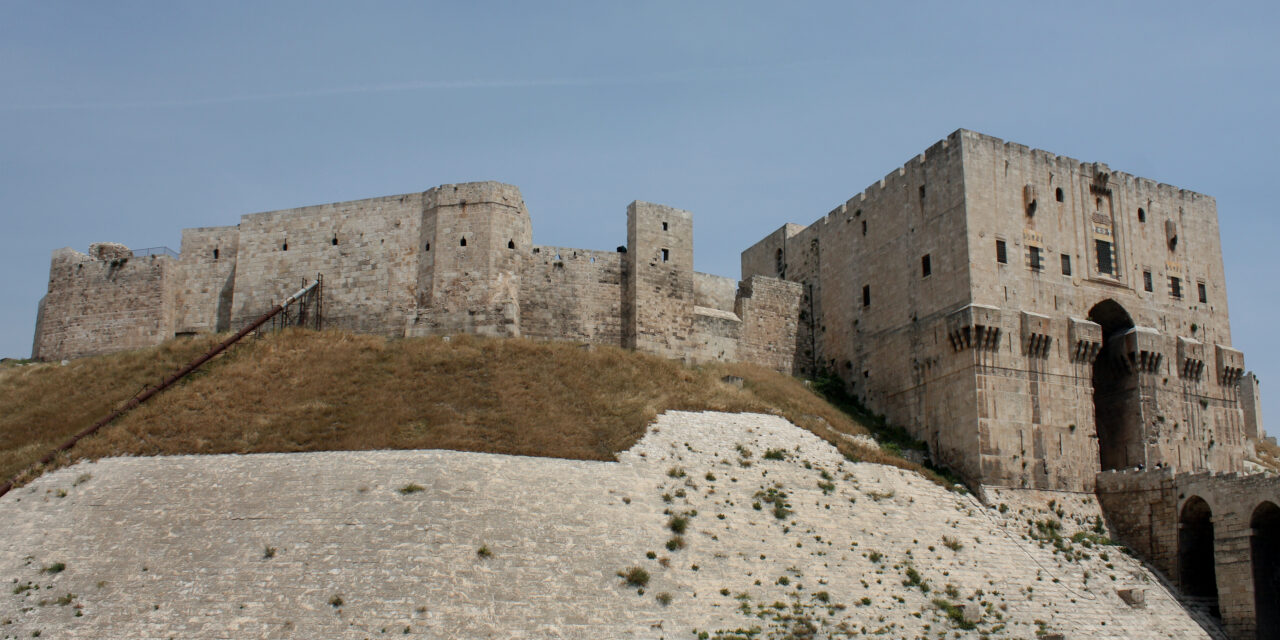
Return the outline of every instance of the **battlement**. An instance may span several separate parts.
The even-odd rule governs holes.
[[[524,202],[519,188],[512,185],[491,181],[483,181],[443,185],[427,190],[424,195],[424,206],[428,209],[449,206],[460,206],[480,204],[491,204],[500,205],[524,211]]]

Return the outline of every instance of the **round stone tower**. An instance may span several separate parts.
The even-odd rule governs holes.
[[[531,224],[519,188],[493,181],[440,185],[425,192],[421,230],[418,288],[420,309],[417,323],[420,331],[437,334],[462,333],[503,336],[519,336],[519,301],[521,257],[530,250],[532,243]]]

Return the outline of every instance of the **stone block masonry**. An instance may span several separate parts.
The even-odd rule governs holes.
[[[797,322],[784,311],[797,305],[800,289],[776,280],[766,296],[751,293],[771,287],[763,278],[750,284],[693,272],[692,214],[660,205],[636,202],[627,208],[628,246],[617,252],[533,245],[530,216],[517,187],[494,182],[443,185],[424,192],[245,215],[236,226],[185,229],[179,256],[136,256],[123,245],[98,245],[95,256],[64,249],[54,253],[48,291],[39,309],[33,355],[48,360],[154,345],[174,336],[235,329],[249,322],[318,274],[323,275],[325,325],[393,337],[461,333],[568,340],[624,346],[688,361],[747,359],[788,373],[794,369]]]
[[[56,638],[597,638],[683,639],[760,627],[759,638],[784,638],[798,619],[813,623],[819,637],[1032,638],[1057,632],[1072,638],[1141,640],[1209,638],[1139,562],[1113,549],[1106,560],[1093,550],[1069,561],[1051,545],[1025,538],[1031,521],[1051,516],[1043,505],[1002,512],[894,467],[848,461],[828,443],[776,416],[668,412],[617,462],[593,462],[443,451],[381,451],[106,459],[52,472],[0,500],[0,636]],[[971,631],[959,627],[937,600],[968,607]],[[649,574],[642,593],[617,575],[633,566]],[[683,548],[673,545],[672,515],[684,517]],[[1144,607],[1130,606],[1120,595],[1146,588]],[[1089,508],[1074,499],[1068,508],[1088,522]],[[1062,533],[1070,539],[1074,520],[1067,518]],[[915,570],[920,587],[903,584]]]

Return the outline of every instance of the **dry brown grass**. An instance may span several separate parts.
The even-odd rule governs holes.
[[[90,425],[143,389],[157,383],[166,375],[206,350],[216,342],[214,337],[191,340],[177,340],[155,348],[70,361],[65,367],[56,363],[0,366],[0,485],[59,445],[75,433]]]
[[[609,347],[584,348],[577,344],[463,336],[398,340],[346,333],[293,330],[234,348],[195,377],[161,395],[81,443],[72,451],[75,459],[111,456],[391,449],[446,449],[607,461],[642,437],[647,424],[665,409],[778,413],[832,443],[852,458],[923,470],[877,449],[860,448],[837,435],[867,433],[858,423],[820,398],[801,381],[752,365],[729,363],[690,368],[671,360]],[[0,419],[0,470],[9,476],[141,389],[214,341],[178,341],[152,350],[75,361],[66,367],[47,365],[18,368],[19,374],[0,373],[0,403],[18,408]],[[742,389],[721,381],[728,374],[744,378]]]
[[[1255,450],[1257,461],[1273,472],[1280,473],[1280,447],[1273,443],[1265,440],[1259,440],[1256,444]]]

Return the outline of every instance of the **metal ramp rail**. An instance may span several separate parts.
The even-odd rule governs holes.
[[[158,384],[134,396],[122,406],[73,436],[61,445],[44,456],[39,462],[20,473],[0,488],[0,498],[16,487],[17,479],[32,468],[47,465],[59,455],[75,446],[80,440],[93,434],[119,417],[178,382],[207,362],[284,312],[286,320],[291,317],[287,312],[291,305],[299,305],[292,317],[300,326],[314,321],[315,328],[320,329],[322,316],[320,306],[322,299],[320,293],[322,278],[318,275],[316,279],[285,299],[231,337],[222,342],[165,378]],[[284,327],[282,322],[272,328]]]

